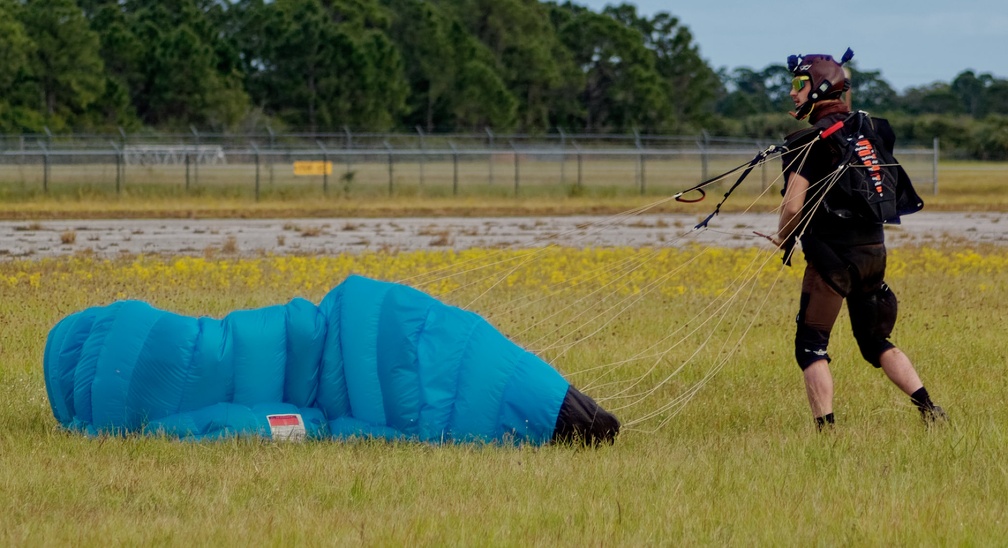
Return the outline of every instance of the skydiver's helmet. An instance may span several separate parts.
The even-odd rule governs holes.
[[[850,89],[850,82],[842,66],[853,57],[853,52],[849,47],[839,62],[835,61],[831,55],[820,54],[798,55],[792,55],[788,57],[788,68],[795,78],[793,85],[799,91],[804,84],[804,80],[808,80],[812,87],[806,102],[800,106],[794,117],[800,120],[806,118],[818,101],[830,99],[839,99],[844,92]]]

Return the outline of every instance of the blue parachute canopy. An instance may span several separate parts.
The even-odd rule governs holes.
[[[371,437],[434,442],[501,441],[539,443],[579,438],[584,442],[612,441],[620,426],[615,418],[574,388],[546,362],[511,342],[477,314],[453,307],[407,286],[352,276],[329,292],[318,306],[298,297],[285,305],[233,312],[221,319],[188,317],[161,310],[139,301],[122,301],[68,315],[49,332],[43,366],[53,416],[65,427],[91,435],[141,433],[199,440],[253,434],[277,439]]]

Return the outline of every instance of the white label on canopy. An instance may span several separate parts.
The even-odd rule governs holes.
[[[279,441],[303,442],[306,437],[306,431],[303,420],[300,414],[279,414],[266,416],[270,426],[271,434],[272,439]]]

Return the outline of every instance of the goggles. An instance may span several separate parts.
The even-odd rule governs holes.
[[[795,92],[801,91],[804,87],[806,82],[810,80],[809,76],[800,75],[802,76],[797,76],[793,78],[792,83],[792,87]]]

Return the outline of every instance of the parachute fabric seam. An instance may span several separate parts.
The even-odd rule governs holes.
[[[87,421],[93,425],[94,415],[93,411],[94,393],[94,380],[97,373],[97,366],[101,361],[106,351],[110,347],[106,343],[111,333],[115,320],[105,327],[107,327],[102,336],[102,340],[98,354],[94,360],[94,368],[91,372],[91,381],[88,385],[88,390],[90,401],[86,411],[89,415]],[[83,375],[88,373],[77,368],[77,372]],[[78,384],[77,376],[75,372],[74,384]],[[75,401],[75,408],[77,407]]]
[[[473,334],[479,322],[474,322],[469,328],[468,333],[464,338],[463,351],[458,353],[455,382],[453,384],[453,391],[452,406],[445,429],[444,429],[454,442],[454,430],[453,426],[455,425],[459,401],[459,390],[463,368],[462,358],[466,355],[470,347]]]
[[[74,382],[71,382],[68,392],[59,393],[60,399],[50,401],[58,401],[62,403],[62,407],[65,412],[65,417],[71,422],[76,415],[76,409],[73,396],[74,392]],[[86,332],[90,334],[94,321],[94,315],[92,314],[85,317],[74,321],[66,330],[67,333],[77,332],[77,324],[86,319],[88,323]],[[67,344],[69,344],[68,337],[64,336],[55,359],[57,364],[61,364],[63,354]],[[51,373],[56,376],[53,379],[55,386],[59,387],[62,391],[66,390],[61,381],[60,368],[58,367]],[[71,376],[71,381],[76,377],[76,370],[79,364],[80,353],[83,349],[83,343],[76,353],[76,358],[73,362],[73,376]]]
[[[203,334],[203,322],[197,319],[197,331],[189,357],[189,362],[187,365],[185,379],[182,384],[182,389],[180,390],[178,403],[175,409],[176,414],[181,413],[184,400],[193,379],[193,370],[196,360],[196,349],[200,348],[200,344]]]
[[[428,403],[424,396],[426,393],[424,389],[425,385],[423,373],[420,362],[421,353],[420,350],[420,341],[427,329],[432,311],[432,307],[428,306],[424,316],[424,320],[419,331],[416,333],[416,343],[417,351],[414,355],[414,361],[413,365],[416,371],[417,383],[420,388],[418,392],[419,398],[416,414],[419,426],[419,419],[423,414],[423,410],[428,407]]]

